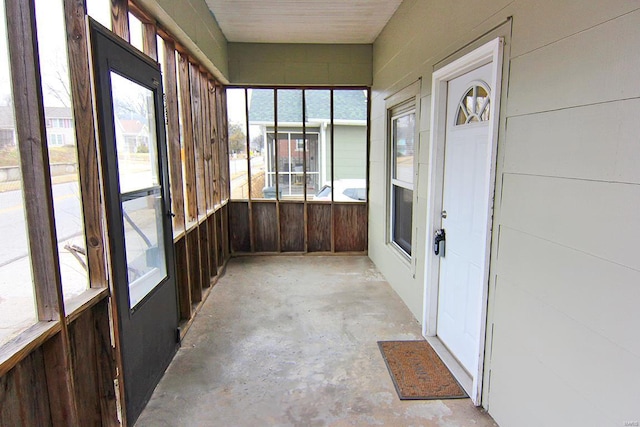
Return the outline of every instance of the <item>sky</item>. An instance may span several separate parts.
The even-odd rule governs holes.
[[[36,10],[36,22],[38,34],[38,43],[43,83],[43,94],[46,106],[63,106],[62,102],[52,95],[52,91],[62,95],[65,91],[58,76],[63,76],[68,87],[68,75],[62,0],[35,0]],[[11,81],[9,65],[9,58],[7,48],[7,39],[5,9],[5,0],[0,0],[2,4],[0,10],[0,64],[0,105],[5,105],[5,99],[11,94]],[[87,5],[90,15],[96,18],[100,23],[109,23],[110,17],[109,0],[88,0]],[[67,100],[67,105],[71,103]]]

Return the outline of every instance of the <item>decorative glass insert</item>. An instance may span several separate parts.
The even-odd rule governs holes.
[[[462,125],[481,122],[488,121],[490,117],[490,91],[487,85],[482,82],[475,82],[473,86],[468,90],[459,103],[458,110],[456,117],[456,125]]]

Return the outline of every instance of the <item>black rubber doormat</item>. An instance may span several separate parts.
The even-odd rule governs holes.
[[[390,373],[400,400],[421,400],[466,398],[467,394],[465,392],[430,345],[423,340],[415,341],[379,341],[378,345]]]

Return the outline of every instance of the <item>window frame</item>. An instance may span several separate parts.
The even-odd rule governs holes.
[[[417,202],[418,167],[419,147],[419,135],[420,103],[419,99],[420,87],[419,80],[386,99],[385,105],[387,114],[385,124],[387,128],[385,145],[387,174],[386,185],[386,244],[408,265],[415,271],[416,235],[415,216],[415,209]],[[408,182],[394,177],[396,165],[395,166],[396,155],[395,151],[396,145],[394,139],[394,125],[396,120],[414,114],[414,144],[412,182]],[[394,186],[412,191],[411,222],[411,239],[408,252],[397,242],[394,235],[395,217],[395,197]]]
[[[285,130],[278,130],[277,135],[274,128],[265,131],[266,138],[272,137],[276,144],[285,140],[276,139],[278,135],[287,135],[287,147],[288,145],[287,158],[290,165],[293,158],[293,153],[305,153],[304,156],[309,151],[309,147],[307,143],[310,135],[316,135],[318,144],[316,156],[320,155],[320,148],[321,132],[319,128],[313,127],[311,131],[305,129],[304,137],[302,132],[285,127]],[[291,183],[293,176],[298,175],[314,176],[315,175],[320,176],[320,172],[323,168],[321,161],[317,171],[311,171],[307,170],[303,172],[286,171],[281,170],[270,164],[270,158],[266,160],[265,177],[268,184],[275,187],[275,182],[282,176],[288,176],[288,182]],[[289,194],[285,197],[292,197],[295,195]],[[291,136],[303,136],[302,138],[293,137]],[[279,182],[279,186],[285,185]],[[275,158],[276,164],[279,159]],[[282,188],[280,188],[280,192],[283,193]],[[300,147],[299,143],[302,143],[302,147]],[[283,154],[279,152],[279,156]]]

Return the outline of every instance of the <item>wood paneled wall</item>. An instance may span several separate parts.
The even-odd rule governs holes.
[[[231,252],[236,255],[255,253],[367,253],[367,204],[360,202],[332,202],[274,201],[252,200],[250,210],[248,201],[229,201]]]
[[[106,426],[114,426],[119,425],[116,406],[116,391],[114,384],[116,370],[109,328],[109,300],[103,297],[98,303],[85,310],[68,324],[68,329],[71,352],[71,369],[66,369],[60,357],[64,353],[65,339],[60,331],[51,336],[23,358],[4,375],[0,376],[0,426],[65,426],[69,425]],[[74,405],[70,406],[61,391],[70,389],[65,375],[70,372],[73,376],[72,399]]]
[[[37,323],[0,348],[0,426],[116,426],[126,424],[126,409],[121,377],[117,373],[122,371],[114,303],[110,296],[108,277],[113,277],[105,245],[109,231],[104,226],[98,140],[95,136],[94,90],[91,85],[90,49],[86,32],[86,0],[64,0],[69,68],[77,145],[90,285],[86,292],[72,301],[63,301],[54,221],[39,64],[33,0],[5,0],[14,91],[23,94],[14,100],[19,146],[21,151],[26,210],[31,248],[38,315]],[[200,63],[147,13],[126,0],[111,0],[113,32],[129,41],[129,12],[143,23],[143,50],[151,59],[164,58],[163,66],[168,148],[181,336],[185,334],[217,279],[222,273],[230,255],[228,234],[229,206],[225,88]],[[158,45],[156,36],[163,37],[163,46]]]

